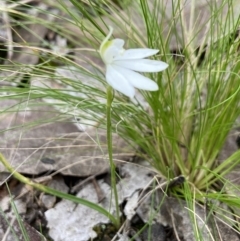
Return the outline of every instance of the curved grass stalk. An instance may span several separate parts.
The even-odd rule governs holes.
[[[87,200],[82,199],[69,194],[64,193],[48,187],[38,183],[33,182],[33,181],[28,178],[25,177],[12,168],[8,161],[6,160],[4,156],[0,153],[0,160],[6,169],[18,180],[23,183],[31,186],[36,189],[48,194],[61,198],[80,204],[88,207],[95,210],[100,213],[109,218],[114,225],[117,226],[118,222],[116,218],[109,212],[100,206]]]

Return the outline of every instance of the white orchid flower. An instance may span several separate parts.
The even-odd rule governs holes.
[[[110,86],[114,89],[118,91],[131,98],[133,98],[135,94],[135,88],[150,91],[154,91],[158,90],[158,85],[152,80],[136,72],[136,71],[143,72],[157,72],[165,70],[169,66],[165,62],[153,60],[145,59],[147,57],[154,55],[160,51],[156,49],[141,48],[125,50],[123,47],[125,43],[123,39],[114,39],[110,41],[109,40],[113,32],[113,28],[109,27],[110,32],[107,36],[103,41],[100,47],[100,54],[102,59],[106,66],[106,80]]]

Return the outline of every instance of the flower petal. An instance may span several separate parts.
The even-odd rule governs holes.
[[[114,39],[114,40],[107,42],[106,45],[107,45],[101,53],[102,58],[105,64],[111,64],[116,56],[121,55],[121,54],[123,50],[124,40],[120,39]]]
[[[136,88],[144,90],[153,91],[159,90],[158,89],[158,85],[152,80],[138,73],[128,69],[117,66],[114,66],[114,69],[118,71],[120,73],[127,79],[130,84]]]
[[[115,58],[115,60],[119,60],[136,59],[140,59],[148,57],[154,55],[160,51],[156,49],[139,48],[137,49],[132,49],[126,50],[120,55]]]
[[[168,67],[168,66],[169,65],[164,62],[155,60],[143,59],[139,59],[137,60],[117,60],[113,62],[113,64],[121,67],[136,71],[143,72],[157,72],[162,71]]]
[[[131,98],[133,98],[135,94],[135,90],[134,88],[128,81],[118,70],[113,67],[115,66],[107,65],[106,75],[106,79],[109,85],[111,86],[116,90]]]

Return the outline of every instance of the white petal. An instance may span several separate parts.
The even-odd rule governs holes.
[[[136,71],[143,72],[157,72],[162,71],[168,67],[168,66],[169,65],[164,62],[155,60],[143,59],[140,59],[136,60],[117,60],[113,62],[113,64],[118,66],[122,67]]]
[[[124,40],[120,39],[115,39],[111,41],[110,40],[107,44],[106,42],[106,47],[104,49],[101,54],[102,54],[102,58],[105,63],[105,64],[109,64],[113,62],[114,58],[122,53],[123,50]]]
[[[106,75],[106,79],[109,85],[113,87],[116,90],[131,98],[133,98],[135,94],[135,90],[134,88],[123,75],[114,68],[114,66],[108,65],[107,66]]]
[[[115,60],[134,59],[140,59],[148,57],[154,55],[160,51],[156,49],[138,48],[140,49],[130,49],[123,52],[124,53],[120,55],[115,58]]]
[[[158,90],[158,85],[152,80],[138,73],[128,69],[117,66],[114,66],[114,70],[115,69],[120,73],[127,79],[130,84],[136,88],[150,91],[154,91]]]

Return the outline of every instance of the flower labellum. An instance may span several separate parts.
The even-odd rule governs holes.
[[[131,98],[133,98],[135,94],[135,88],[150,91],[154,91],[158,90],[158,85],[152,80],[138,73],[137,71],[142,72],[157,72],[165,70],[168,66],[165,62],[154,60],[146,59],[146,57],[152,56],[159,52],[159,50],[155,49],[142,48],[125,50],[123,47],[124,45],[124,40],[120,39],[114,39],[110,41],[109,40],[113,32],[113,28],[109,27],[110,31],[106,38],[103,41],[100,47],[100,54],[102,59],[106,66],[106,80],[110,86],[114,89],[118,91]]]

